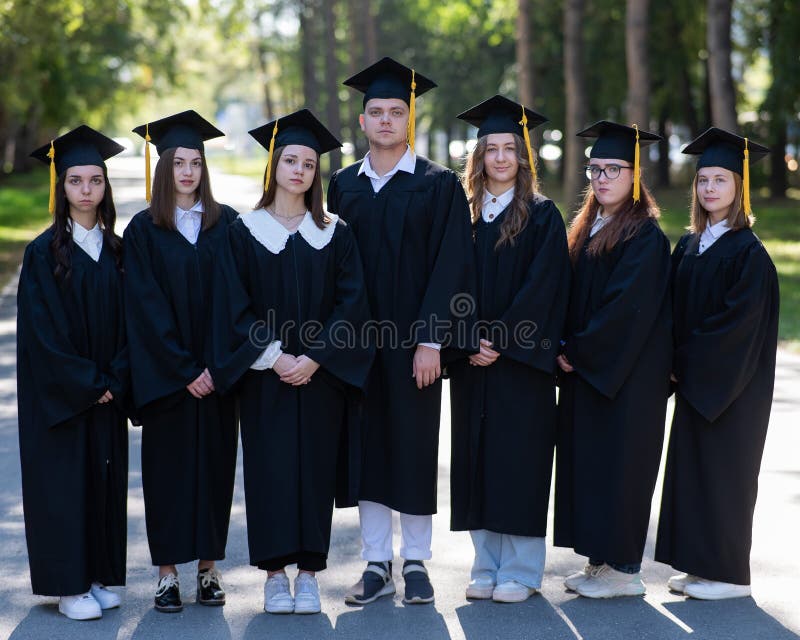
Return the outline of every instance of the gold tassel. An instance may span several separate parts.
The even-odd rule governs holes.
[[[525,112],[525,108],[523,104],[522,109],[522,120],[518,123],[522,125],[524,141],[526,146],[532,179],[534,188],[535,188],[537,179],[534,158],[531,145],[529,131],[527,125],[528,120]]]
[[[55,157],[55,151],[53,141],[51,140],[50,150],[48,151],[47,155],[50,159],[49,174],[49,197],[48,210],[52,216],[55,212],[55,199],[56,177],[56,171],[54,159]]]
[[[634,166],[633,199],[637,204],[640,200],[640,181],[641,177],[640,156],[639,133],[638,126],[635,124],[632,125],[636,132],[634,160]]]
[[[415,152],[415,91],[416,87],[415,76],[415,71],[413,68],[412,70],[411,91],[409,105],[408,137],[409,145],[412,152]]]
[[[276,120],[269,146],[267,164],[267,170],[265,178],[264,189],[265,193],[267,191],[269,186],[272,169],[273,156],[276,136],[278,129],[278,120]]]
[[[149,134],[149,124],[146,124],[145,147],[145,154],[146,174],[145,178],[146,196],[146,202],[151,202],[152,195],[151,190],[151,168],[150,145],[151,138]]]
[[[749,160],[749,155],[748,140],[745,136],[745,141],[743,165],[743,203],[744,213],[749,217],[752,213],[751,203],[750,198],[750,183]]]

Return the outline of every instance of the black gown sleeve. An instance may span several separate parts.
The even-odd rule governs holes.
[[[154,265],[144,221],[134,219],[124,232],[124,251],[126,324],[129,346],[133,355],[132,368],[132,378],[135,403],[138,408],[183,389],[200,375],[203,369],[188,350],[182,345],[173,315],[172,306],[152,271]]]
[[[529,266],[523,283],[509,307],[499,319],[511,332],[508,349],[501,349],[500,354],[549,374],[553,373],[568,304],[571,272],[565,226],[561,215],[553,202],[548,200],[539,205],[535,215],[541,220],[534,238],[535,244],[534,257]],[[530,336],[514,335],[519,329],[524,329],[525,323],[536,322],[536,328]],[[532,348],[526,343],[532,339],[536,345]],[[534,224],[534,220],[530,220],[528,224]]]
[[[88,409],[111,387],[111,379],[102,372],[94,361],[79,354],[73,346],[69,337],[69,328],[65,322],[67,314],[61,302],[61,296],[49,262],[39,246],[32,244],[26,248],[18,289],[18,327],[19,353],[26,357],[32,373],[32,379],[23,381],[36,395],[41,413],[44,417],[44,425],[49,429]]]
[[[345,223],[339,223],[331,240],[335,254],[336,276],[335,306],[330,316],[324,320],[321,330],[305,354],[333,375],[349,385],[363,389],[374,356],[374,347],[366,343],[363,326],[369,319],[369,311],[361,262],[353,233]]]
[[[769,311],[777,291],[777,277],[774,266],[766,251],[760,243],[754,242],[747,249],[737,270],[739,274],[735,282],[725,294],[723,308],[705,319],[682,344],[675,345],[674,372],[680,392],[703,417],[710,421],[717,419],[743,391],[758,367],[758,362],[769,327]]]
[[[622,387],[644,347],[659,313],[668,288],[671,268],[669,242],[654,223],[647,223],[634,237],[626,242],[620,258],[614,267],[606,284],[599,304],[585,328],[574,335],[567,337],[563,352],[577,373],[607,398],[613,399]]]
[[[227,241],[221,245],[214,273],[215,300],[212,310],[210,342],[211,346],[210,371],[218,392],[226,393],[260,356],[270,343],[277,339],[272,329],[267,327],[266,322],[260,322],[253,310],[250,296],[245,285],[247,278],[245,259],[247,254],[241,229],[232,224],[227,231]]]

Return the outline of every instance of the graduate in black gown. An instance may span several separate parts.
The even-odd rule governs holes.
[[[670,243],[657,224],[659,209],[640,177],[639,147],[657,140],[660,136],[603,120],[577,134],[597,139],[592,147],[587,172],[591,185],[567,235],[574,271],[562,351],[557,360],[560,367],[559,426],[557,441],[554,541],[557,546],[567,546],[590,559],[583,570],[567,577],[565,587],[587,597],[598,598],[643,594],[646,588],[639,573],[648,529],[651,502],[660,463],[671,365]]]
[[[123,147],[84,124],[30,154],[51,166],[51,211],[54,223],[26,247],[17,295],[17,380],[20,450],[24,515],[33,593],[60,597],[59,611],[71,619],[101,618],[102,609],[119,606],[121,597],[104,586],[126,584],[126,516],[128,457],[126,409],[129,395],[128,353],[125,336],[122,284],[122,243],[114,232],[116,214],[104,160],[121,152]]]
[[[344,82],[363,94],[364,113],[358,119],[371,147],[365,158],[333,175],[329,186],[327,206],[353,229],[363,263],[370,309],[375,323],[376,358],[368,380],[365,410],[365,444],[359,500],[363,559],[368,561],[367,569],[346,600],[352,604],[365,604],[395,591],[391,573],[392,548],[392,511],[400,512],[402,536],[400,555],[404,558],[405,602],[430,603],[435,598],[423,561],[430,558],[432,514],[436,512],[438,439],[441,401],[441,344],[455,344],[474,313],[474,275],[469,208],[457,174],[414,153],[414,120],[415,98],[436,85],[432,81],[391,59],[386,57]]]
[[[557,419],[554,371],[566,310],[571,272],[563,218],[553,202],[539,193],[534,161],[527,130],[545,122],[546,118],[498,94],[458,116],[478,128],[478,142],[466,161],[465,186],[472,210],[477,281],[480,353],[449,363],[452,434],[451,497],[451,530],[469,530],[476,550],[466,597],[504,602],[522,602],[541,587],[545,558],[545,537]]]
[[[150,206],[133,217],[124,234],[126,315],[130,346],[133,394],[142,422],[142,479],[148,541],[153,564],[160,567],[154,608],[171,613],[182,609],[176,565],[198,559],[197,602],[206,605],[223,605],[226,599],[214,561],[224,559],[233,491],[238,437],[235,397],[219,395],[208,370],[210,315],[213,299],[212,280],[228,226],[237,215],[234,210],[213,200],[203,142],[224,134],[191,110],[134,128],[139,135],[154,142],[160,157],[156,165]],[[149,185],[149,144],[146,149],[148,189]]]
[[[669,578],[670,589],[699,599],[720,599],[747,596],[751,594],[749,561],[753,515],[757,494],[759,469],[767,431],[773,394],[778,324],[779,294],[776,270],[759,238],[753,232],[749,193],[749,161],[761,159],[768,151],[765,147],[718,128],[710,128],[682,151],[699,157],[692,193],[691,231],[681,238],[673,253],[673,276],[675,409],[670,435],[655,558],[685,573]]]
[[[342,145],[306,108],[250,131],[251,135],[271,152],[265,174],[265,191],[255,210],[242,215],[230,228],[222,268],[217,271],[216,289],[222,293],[214,304],[214,378],[219,390],[231,389],[237,381],[240,403],[248,538],[251,564],[267,571],[263,606],[268,613],[319,613],[320,601],[316,572],[326,568],[334,501],[339,475],[350,488],[339,497],[353,504],[359,469],[360,435],[357,411],[373,355],[362,336],[369,314],[360,259],[352,232],[337,216],[324,213],[320,156]],[[284,567],[298,564],[293,597]],[[351,472],[356,482],[347,482]]]

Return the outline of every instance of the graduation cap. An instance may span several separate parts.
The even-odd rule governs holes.
[[[267,171],[265,179],[264,190],[268,187],[271,173],[274,148],[293,144],[302,145],[310,148],[320,155],[341,147],[341,142],[307,109],[302,109],[277,119],[248,132],[259,144],[268,150]]]
[[[124,147],[108,137],[86,125],[81,125],[76,128],[33,151],[30,156],[50,165],[50,196],[48,208],[52,215],[55,210],[55,192],[56,176],[61,174],[71,167],[91,165],[105,168],[105,160],[123,151]]]
[[[536,176],[535,165],[530,140],[529,130],[547,121],[546,117],[511,100],[500,95],[496,95],[463,112],[456,117],[478,128],[478,138],[495,133],[510,133],[518,135],[524,138],[533,180],[536,183]]]
[[[628,126],[608,121],[599,121],[577,133],[578,137],[597,138],[590,152],[590,157],[600,159],[620,159],[634,163],[633,201],[638,202],[640,198],[640,182],[641,178],[640,155],[640,146],[646,146],[663,138],[659,135],[639,129],[637,125]]]
[[[160,156],[167,149],[180,147],[204,151],[204,141],[226,135],[192,109],[138,126],[131,131],[145,139],[146,187],[146,198],[149,203],[151,199],[150,166],[150,155],[148,142],[153,141]]]
[[[344,81],[343,84],[364,93],[363,106],[372,98],[393,98],[400,99],[407,103],[410,109],[408,131],[409,145],[414,151],[415,125],[415,101],[416,95],[420,95],[437,86],[435,82],[396,61],[389,57],[385,57]]]
[[[751,215],[749,169],[750,161],[756,162],[764,157],[770,151],[767,147],[750,141],[746,138],[716,127],[711,127],[692,141],[681,152],[690,155],[699,155],[696,170],[706,167],[721,167],[739,174],[743,180],[743,202],[744,210],[747,215]]]

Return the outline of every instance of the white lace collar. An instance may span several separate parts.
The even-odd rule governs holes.
[[[284,249],[289,238],[292,233],[270,215],[264,208],[241,214],[240,218],[250,232],[252,236],[270,252],[277,255]],[[329,221],[322,230],[314,222],[311,213],[307,211],[297,230],[309,245],[318,250],[322,249],[330,242],[339,218],[336,214],[327,213]]]

